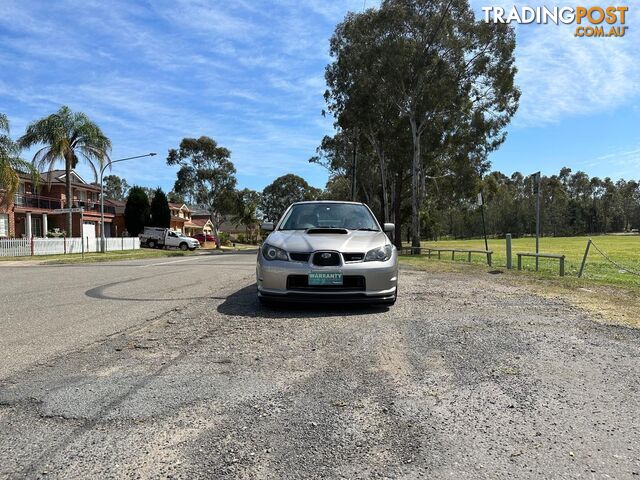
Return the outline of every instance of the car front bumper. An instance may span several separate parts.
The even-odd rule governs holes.
[[[283,261],[273,261],[265,260],[259,252],[256,271],[258,294],[260,298],[282,301],[303,303],[308,302],[353,303],[387,303],[394,300],[397,288],[398,268],[397,252],[394,250],[392,257],[387,262],[362,262],[344,263],[338,266],[326,267],[315,266],[307,262]],[[302,278],[313,272],[341,272],[345,280],[345,288],[310,287],[294,288],[288,280],[290,276]],[[347,278],[356,279],[361,283],[364,278],[364,286],[348,287],[346,282]]]

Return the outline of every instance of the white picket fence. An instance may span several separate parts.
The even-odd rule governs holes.
[[[42,255],[83,253],[83,248],[85,253],[100,251],[100,238],[85,237],[84,239],[80,238],[49,238],[17,239],[0,239],[0,257]],[[105,247],[106,251],[127,250],[134,250],[140,248],[140,243],[138,237],[120,237],[116,238],[105,238],[106,243]]]

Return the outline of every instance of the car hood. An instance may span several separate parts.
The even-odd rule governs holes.
[[[285,250],[289,252],[300,253],[309,253],[321,250],[331,250],[349,253],[365,253],[370,250],[391,243],[385,233],[381,231],[376,232],[364,231],[347,231],[347,233],[307,233],[306,231],[298,230],[284,231],[280,230],[271,233],[264,242],[271,245]]]

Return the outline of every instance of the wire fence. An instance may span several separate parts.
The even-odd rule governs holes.
[[[616,267],[620,270],[633,275],[640,277],[640,272],[636,271],[624,266],[617,262],[612,259],[604,252],[590,239],[590,243],[601,256],[610,263]]]

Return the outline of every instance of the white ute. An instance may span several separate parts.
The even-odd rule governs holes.
[[[196,238],[188,237],[179,232],[176,232],[167,228],[151,227],[145,227],[143,232],[139,236],[141,246],[145,246],[149,248],[159,248],[174,247],[184,251],[188,250],[192,251],[201,246]]]

